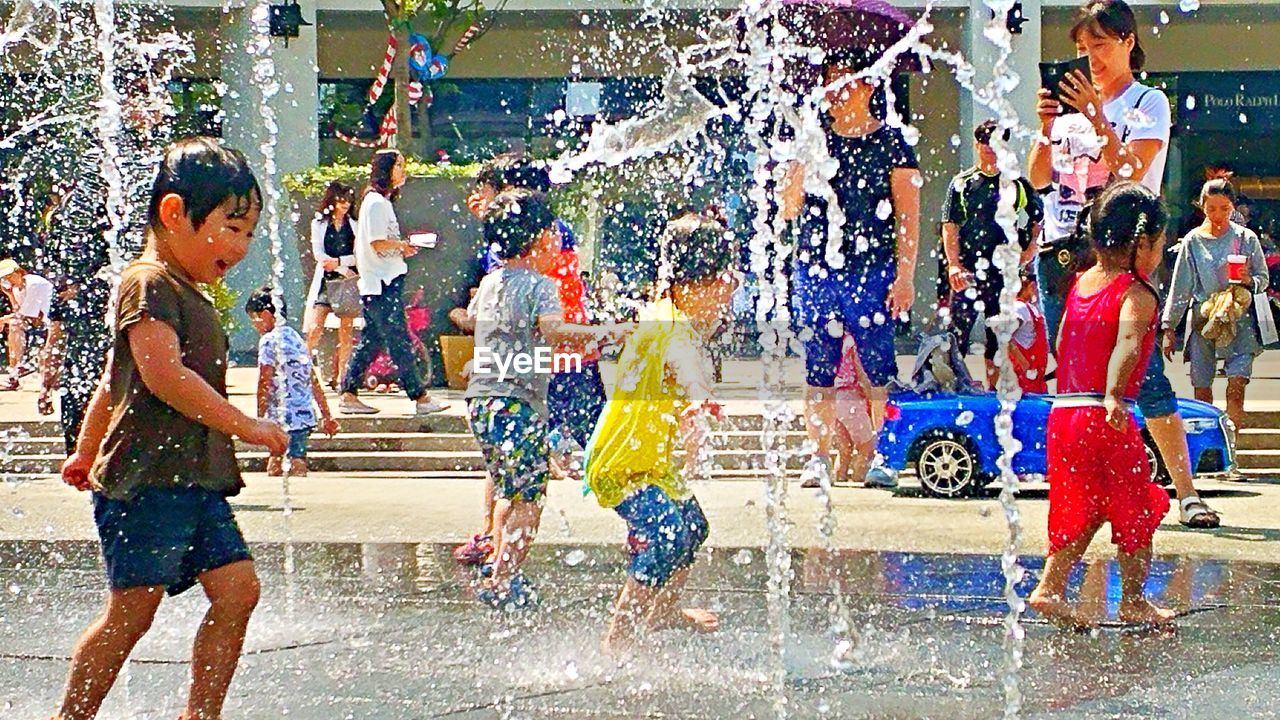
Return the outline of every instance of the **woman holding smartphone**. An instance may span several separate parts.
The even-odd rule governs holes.
[[[1030,182],[1039,190],[1046,191],[1044,240],[1038,270],[1051,344],[1056,345],[1063,304],[1074,274],[1086,268],[1074,266],[1078,255],[1068,242],[1075,234],[1078,216],[1089,200],[1111,181],[1139,182],[1158,196],[1161,192],[1171,130],[1171,107],[1162,91],[1136,81],[1135,74],[1142,71],[1146,60],[1133,10],[1124,0],[1090,0],[1079,9],[1070,33],[1079,57],[1088,57],[1091,78],[1078,71],[1067,73],[1056,94],[1079,112],[1062,114],[1062,105],[1049,89],[1041,89],[1037,111],[1041,127],[1028,158]],[[1217,528],[1220,518],[1200,499],[1193,485],[1188,448],[1173,389],[1165,374],[1162,353],[1152,353],[1137,401],[1178,494],[1181,524],[1193,528]]]

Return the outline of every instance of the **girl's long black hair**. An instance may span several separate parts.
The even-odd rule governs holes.
[[[1092,247],[1098,252],[1128,250],[1130,271],[1158,299],[1159,295],[1153,284],[1136,270],[1136,258],[1140,243],[1147,238],[1163,231],[1169,220],[1167,211],[1161,199],[1140,183],[1120,182],[1110,186],[1080,214],[1087,226],[1086,230]]]

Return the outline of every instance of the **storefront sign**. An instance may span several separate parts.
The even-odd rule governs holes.
[[[1280,129],[1280,73],[1266,72],[1210,73],[1205,72],[1177,73],[1176,85],[1178,106],[1175,111],[1180,126],[1189,131],[1226,131],[1242,133],[1263,133]]]

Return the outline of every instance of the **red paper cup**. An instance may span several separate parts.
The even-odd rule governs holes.
[[[1246,279],[1246,266],[1247,260],[1246,256],[1233,254],[1227,256],[1228,276],[1230,282],[1244,282]]]

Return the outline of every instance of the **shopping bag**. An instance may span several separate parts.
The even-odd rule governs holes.
[[[1253,299],[1253,305],[1257,322],[1259,341],[1263,347],[1271,347],[1280,343],[1280,330],[1278,330],[1272,304],[1266,292],[1254,294]]]

